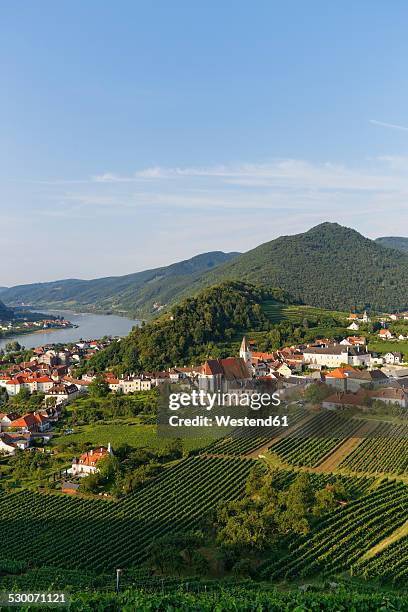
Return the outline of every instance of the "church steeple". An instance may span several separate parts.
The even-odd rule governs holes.
[[[242,358],[245,362],[248,370],[252,375],[252,352],[248,343],[245,336],[244,336],[241,343],[240,352],[239,354],[241,359]]]

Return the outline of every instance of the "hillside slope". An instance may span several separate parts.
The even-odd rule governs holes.
[[[125,313],[140,317],[149,316],[160,310],[160,305],[165,305],[170,301],[203,272],[210,270],[236,256],[238,253],[226,253],[216,251],[198,255],[192,258],[164,267],[144,271],[123,276],[101,278],[90,280],[68,279],[59,281],[16,286],[0,291],[2,300],[9,305],[27,305],[77,309],[91,311]]]
[[[282,288],[290,293],[296,300],[310,305],[333,309],[363,310],[365,308],[382,311],[408,308],[408,254],[393,250],[364,237],[355,230],[341,226],[335,223],[323,223],[304,233],[290,236],[284,236],[259,246],[197,279],[188,290],[193,293],[202,287],[232,279],[239,279],[244,281]]]
[[[257,330],[270,328],[270,322],[262,306],[266,301],[282,305],[290,301],[286,293],[279,289],[266,289],[242,282],[234,281],[220,284],[203,290],[193,297],[185,299],[172,308],[170,312],[139,328],[135,328],[128,336],[117,343],[113,343],[105,350],[97,354],[83,366],[84,371],[91,369],[102,371],[109,367],[119,366],[121,370],[127,372],[148,371],[201,362],[208,358],[224,357],[228,355],[226,343],[236,335],[248,329]]]
[[[374,240],[376,243],[386,247],[395,249],[403,251],[408,251],[408,237],[380,237]]]
[[[2,321],[9,320],[13,318],[13,311],[5,306],[5,305],[1,300],[0,303],[0,321]]]

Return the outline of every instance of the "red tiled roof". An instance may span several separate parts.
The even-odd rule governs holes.
[[[95,466],[98,461],[104,458],[108,455],[108,449],[105,447],[99,447],[86,452],[81,455],[78,462],[82,465]]]

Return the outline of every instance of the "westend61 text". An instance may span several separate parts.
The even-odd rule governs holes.
[[[210,427],[214,426],[223,427],[269,427],[289,427],[288,416],[270,416],[263,418],[253,418],[249,417],[235,418],[229,415],[225,416],[216,416],[213,418],[199,415],[191,418],[184,418],[174,415],[169,418],[169,425],[172,427]]]
[[[223,393],[219,392],[215,393],[209,393],[202,390],[194,390],[190,392],[174,393],[169,394],[169,406],[170,410],[177,410],[183,407],[200,407],[206,410],[212,410],[214,406],[227,407],[237,406],[250,408],[254,410],[258,410],[264,407],[271,406],[278,407],[281,403],[278,391],[272,394],[266,393]]]

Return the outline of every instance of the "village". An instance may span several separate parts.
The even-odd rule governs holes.
[[[174,383],[213,392],[239,390],[265,385],[288,392],[295,390],[299,392],[313,384],[326,385],[330,392],[321,404],[324,409],[338,409],[355,406],[366,406],[369,400],[400,407],[403,411],[408,405],[408,367],[400,351],[368,352],[366,336],[349,335],[338,341],[328,338],[317,338],[312,343],[295,345],[267,353],[256,350],[255,341],[243,337],[238,355],[220,359],[210,359],[196,366],[175,366],[164,371],[145,372],[118,377],[111,372],[105,372],[102,377],[110,393],[127,395],[159,388],[166,383]],[[0,412],[0,453],[12,455],[18,450],[27,450],[48,443],[66,405],[79,397],[86,395],[97,374],[91,371],[78,378],[76,372],[80,364],[84,364],[118,338],[110,338],[102,340],[80,341],[71,345],[43,346],[35,348],[29,361],[14,363],[0,362],[0,391],[10,398],[33,396],[41,398],[41,403],[33,410],[23,413],[18,410],[18,401],[13,410]],[[95,464],[112,450],[106,446],[101,450],[96,448],[86,452],[73,467],[74,474],[86,474],[97,469]],[[371,322],[366,312],[362,315],[350,314],[348,329],[354,333],[359,331],[359,325]],[[380,339],[400,341],[390,330],[386,318],[381,317],[381,326],[377,333]],[[388,321],[398,320],[398,315],[389,315]]]
[[[24,334],[36,332],[43,330],[54,329],[65,329],[74,327],[73,323],[68,320],[60,318],[42,318],[35,320],[28,320],[16,319],[5,321],[0,320],[0,337],[5,337],[17,334]]]

